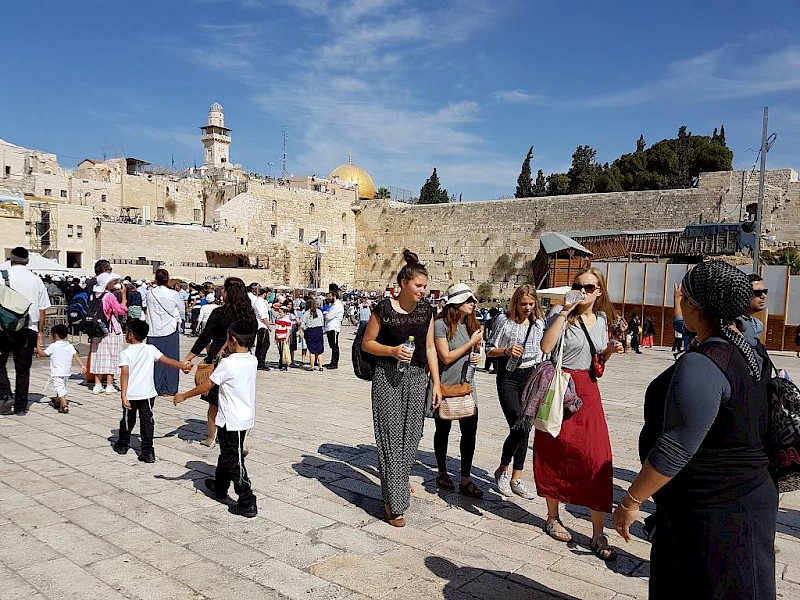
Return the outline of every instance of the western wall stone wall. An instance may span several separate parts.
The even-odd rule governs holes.
[[[403,248],[413,249],[428,266],[431,276],[430,289],[444,289],[454,282],[466,282],[475,289],[484,282],[491,284],[494,295],[507,296],[518,285],[529,280],[532,260],[538,251],[540,234],[551,231],[568,232],[604,229],[639,230],[684,227],[688,224],[704,222],[739,221],[740,206],[754,197],[753,182],[745,180],[744,192],[734,173],[703,174],[699,187],[690,189],[577,195],[422,206],[376,200],[367,203],[357,216],[358,242],[355,287],[373,290],[393,285],[397,271],[402,264]],[[800,184],[794,171],[771,171],[765,196],[764,231],[777,237],[776,243],[800,243]]]

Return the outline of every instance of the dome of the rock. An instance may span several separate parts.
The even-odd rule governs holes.
[[[369,174],[361,168],[351,163],[347,163],[335,168],[328,176],[329,181],[336,178],[343,183],[358,184],[359,197],[366,199],[374,199],[376,191],[375,185]]]

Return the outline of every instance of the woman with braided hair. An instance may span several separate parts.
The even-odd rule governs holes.
[[[778,501],[777,489],[768,472],[768,459],[764,446],[768,421],[768,389],[770,362],[762,344],[752,348],[733,322],[748,309],[753,289],[745,273],[721,261],[707,261],[688,271],[681,284],[680,304],[687,327],[698,333],[690,349],[673,365],[651,383],[645,395],[645,422],[638,444],[643,467],[612,517],[616,528],[626,541],[630,539],[629,527],[635,521],[642,502],[653,496],[656,503],[651,555],[650,598],[774,599],[776,595],[774,542]]]

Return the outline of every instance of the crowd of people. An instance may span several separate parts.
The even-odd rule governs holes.
[[[466,284],[456,283],[435,303],[428,295],[428,271],[408,249],[397,277],[398,292],[379,299],[363,296],[353,303],[363,350],[373,360],[372,411],[385,520],[394,527],[405,527],[411,492],[410,477],[427,415],[435,421],[436,486],[445,491],[457,489],[447,467],[448,441],[454,419],[461,430],[459,493],[479,501],[485,494],[471,477],[480,412],[474,375],[482,350],[496,375],[497,396],[509,427],[493,478],[502,496],[544,497],[547,511],[544,530],[552,539],[568,544],[574,537],[560,519],[560,505],[567,503],[588,508],[592,527],[590,549],[600,560],[613,561],[617,555],[605,531],[610,512],[615,531],[627,542],[643,503],[653,498],[657,509],[647,526],[652,538],[650,597],[775,598],[774,543],[778,497],[765,450],[771,362],[760,340],[763,325],[756,317],[768,296],[762,279],[716,260],[694,266],[675,289],[674,329],[681,346],[679,358],[647,388],[639,447],[642,469],[614,508],[612,449],[598,381],[613,355],[654,345],[655,329],[651,317],[619,316],[609,298],[603,273],[591,267],[577,272],[571,286],[578,299],[544,309],[533,285],[523,285],[514,291],[507,309],[479,311],[477,298]],[[216,475],[204,482],[212,498],[225,502],[231,484],[239,498],[229,511],[245,517],[257,516],[257,502],[245,466],[248,433],[255,424],[256,371],[270,369],[266,359],[273,340],[277,349],[277,369],[336,370],[339,365],[339,337],[346,310],[334,285],[325,298],[284,296],[262,286],[229,276],[221,288],[174,285],[167,271],[159,268],[152,283],[122,280],[105,260],[95,264],[96,276],[81,286],[76,281],[63,291],[68,301],[83,292],[90,298],[86,321],[99,320],[105,326],[93,334],[85,366],[68,340],[67,326],[52,327],[53,343],[43,349],[42,330],[51,285],[26,269],[27,250],[14,248],[7,285],[31,301],[26,328],[4,338],[0,361],[0,413],[26,415],[32,353],[49,357],[58,410],[68,412],[66,383],[73,359],[94,379],[93,393],[113,393],[118,371],[122,414],[114,450],[125,455],[138,416],[141,434],[141,462],[154,462],[152,406],[156,396],[172,396],[176,405],[196,395],[208,402],[206,445],[220,444]],[[532,437],[524,425],[527,383],[556,355],[579,403],[564,415],[557,436],[537,427]],[[178,394],[178,373],[195,370],[195,387]],[[179,332],[197,336],[190,351],[179,359]],[[4,365],[12,353],[17,374],[14,397]],[[532,446],[533,482],[524,482],[525,461]],[[321,365],[326,341],[331,351],[329,363]]]

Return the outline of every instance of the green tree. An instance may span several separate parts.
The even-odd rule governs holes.
[[[543,173],[543,170],[539,169],[537,175],[535,183],[533,187],[533,196],[538,197],[547,196],[547,186],[545,177]]]
[[[563,173],[555,173],[548,176],[546,180],[547,182],[547,194],[550,196],[569,194],[570,184],[570,180],[569,176]]]
[[[379,187],[376,192],[375,197],[375,198],[380,199],[390,199],[391,195],[389,189],[385,187]]]
[[[517,185],[515,195],[516,198],[526,198],[533,197],[534,193],[531,170],[531,162],[533,155],[533,146],[531,146],[523,162],[520,174],[517,181]]]
[[[570,194],[590,193],[594,191],[595,183],[600,171],[599,167],[595,162],[597,151],[589,145],[584,146],[578,146],[572,156],[572,165],[567,174],[570,180],[569,191]]]
[[[449,196],[446,189],[441,189],[439,180],[436,168],[434,167],[431,175],[422,187],[420,191],[419,204],[426,204],[449,203]]]
[[[646,146],[646,143],[643,134],[639,136],[641,137],[637,140],[637,152],[643,152]]]

